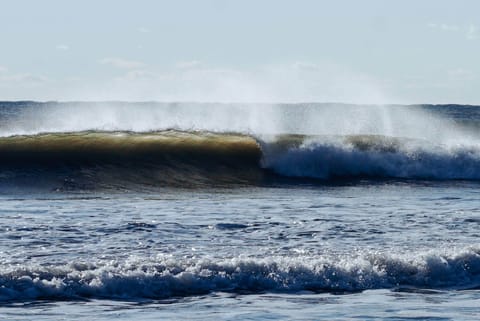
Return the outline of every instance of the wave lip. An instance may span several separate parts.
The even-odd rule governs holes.
[[[188,132],[169,130],[168,131],[140,133],[134,132],[103,132],[95,131],[56,133],[42,133],[44,134],[0,137],[0,152],[2,156],[1,163],[16,162],[34,163],[45,162],[76,162],[86,161],[99,162],[106,161],[110,162],[132,160],[138,161],[142,160],[161,161],[175,157],[179,160],[201,161],[206,158],[214,160],[220,158],[238,159],[245,162],[252,161],[258,161],[260,154],[258,147],[254,139],[244,135],[229,133],[216,134],[211,132]]]
[[[147,299],[160,299],[205,294],[212,292],[253,293],[271,292],[294,293],[309,291],[317,293],[324,292],[339,293],[364,291],[370,289],[387,289],[408,288],[445,290],[478,288],[480,284],[480,249],[470,248],[455,254],[445,254],[425,253],[411,257],[382,255],[377,253],[369,253],[353,257],[274,257],[266,259],[238,258],[217,261],[212,259],[181,260],[165,257],[148,260],[140,258],[131,258],[125,262],[75,263],[63,266],[7,267],[0,273],[0,300],[4,302],[8,301],[51,300],[72,300],[93,298],[130,300]]]

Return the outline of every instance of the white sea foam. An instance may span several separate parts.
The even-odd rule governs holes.
[[[480,146],[457,144],[437,144],[424,140],[415,140],[374,136],[362,136],[355,142],[356,137],[345,136],[343,137],[319,137],[308,139],[300,145],[272,152],[268,143],[264,143],[264,151],[263,166],[272,170],[278,174],[294,177],[307,177],[325,179],[340,177],[410,178],[429,179],[480,179]]]
[[[61,266],[52,265],[32,266],[5,266],[0,275],[0,300],[5,301],[14,300],[57,299],[101,298],[135,300],[144,298],[156,299],[209,293],[213,291],[232,292],[275,292],[294,293],[302,291],[325,292],[348,292],[372,289],[394,289],[404,287],[438,289],[450,288],[457,289],[477,288],[480,284],[480,248],[467,248],[461,250],[408,254],[358,253],[348,257],[300,257],[238,258],[218,260],[210,259],[175,259],[171,257],[142,258],[134,257],[122,262],[116,261],[98,261],[94,263],[73,263]]]

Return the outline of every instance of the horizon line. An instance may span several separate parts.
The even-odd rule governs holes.
[[[467,104],[459,103],[380,103],[360,103],[336,101],[324,101],[326,102],[315,101],[279,102],[281,101],[273,102],[263,102],[247,101],[243,102],[239,101],[191,101],[187,100],[183,101],[141,100],[142,101],[126,100],[38,100],[26,99],[24,100],[0,100],[0,103],[35,103],[42,104],[55,103],[59,104],[78,103],[102,103],[100,104],[108,103],[145,104],[149,103],[160,104],[206,104],[229,105],[237,104],[254,105],[304,105],[308,104],[329,105],[345,105],[368,106],[445,106],[459,106],[480,107],[480,104],[465,103]]]

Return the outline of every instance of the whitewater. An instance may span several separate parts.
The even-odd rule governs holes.
[[[329,103],[277,104],[240,104],[125,102],[24,102],[0,102],[0,319],[14,320],[111,319],[175,319],[179,314],[186,319],[281,319],[376,320],[381,319],[476,320],[480,315],[480,248],[478,228],[480,223],[480,110],[479,106],[449,105],[358,105]]]

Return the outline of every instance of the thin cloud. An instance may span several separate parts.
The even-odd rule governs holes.
[[[144,27],[141,27],[137,28],[137,31],[143,33],[149,33],[152,31],[148,28]]]
[[[131,70],[121,77],[114,78],[116,79],[114,80],[121,81],[127,81],[146,80],[152,80],[158,77],[158,75],[152,72],[143,70]]]
[[[196,68],[200,66],[201,66],[201,64],[200,62],[196,60],[191,60],[193,61],[186,61],[178,62],[176,65],[177,68],[182,69],[189,69]]]
[[[462,26],[451,24],[447,24],[443,23],[441,24],[433,23],[429,23],[426,25],[430,28],[446,32],[452,32],[459,33],[465,36],[465,38],[469,40],[473,40],[479,38],[479,29],[476,25],[472,24]]]
[[[448,75],[452,78],[466,80],[473,80],[471,79],[475,78],[475,74],[473,71],[461,68],[458,68],[454,69],[448,70]]]
[[[43,76],[34,75],[29,73],[20,73],[18,74],[6,74],[0,75],[0,82],[6,82],[10,83],[14,82],[17,83],[34,84],[38,84],[43,83],[48,81],[48,78],[47,78]]]
[[[310,71],[316,71],[320,70],[320,67],[316,64],[310,63],[308,62],[298,61],[294,63],[293,63],[292,67],[297,70]]]
[[[472,40],[477,39],[479,36],[479,32],[478,34],[479,29],[476,25],[470,24],[467,29],[467,31],[466,35],[467,39]]]
[[[443,24],[432,23],[428,23],[427,25],[429,28],[442,30],[443,31],[459,31],[462,29],[461,27],[457,25],[449,24],[441,23]]]
[[[100,59],[100,63],[105,65],[109,65],[116,68],[123,69],[135,69],[142,68],[146,66],[144,63],[137,61],[113,57],[108,57],[110,58],[105,58],[101,60]]]
[[[69,50],[70,48],[68,45],[64,44],[59,44],[54,47],[58,50],[65,51]]]

